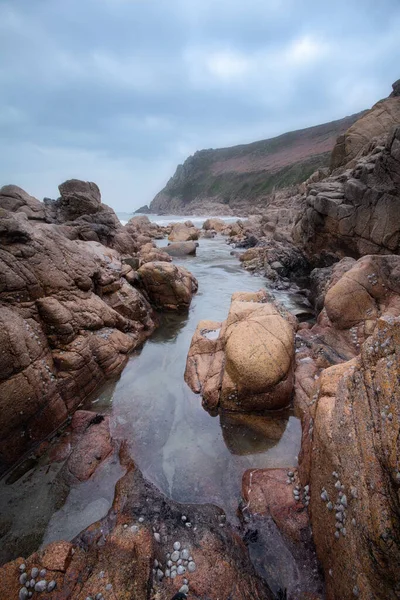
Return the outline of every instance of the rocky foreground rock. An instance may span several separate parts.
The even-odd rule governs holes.
[[[126,228],[122,227],[111,209],[101,204],[99,191],[96,184],[73,181],[60,186],[61,198],[55,202],[43,204],[13,185],[0,189],[0,321],[1,325],[0,384],[1,411],[0,422],[0,472],[14,463],[22,454],[57,428],[97,386],[106,380],[120,374],[131,352],[142,344],[155,328],[156,320],[151,301],[159,309],[188,308],[197,283],[187,271],[169,264],[170,257],[164,253],[160,255],[153,246],[152,239],[158,233],[145,216],[133,219]],[[158,272],[166,273],[163,290],[156,295],[152,293],[148,278],[139,276],[137,269],[141,262],[146,264],[146,274],[154,263]],[[162,258],[165,262],[147,262]],[[146,243],[145,253],[139,252]]]
[[[28,557],[19,558],[0,568],[0,595],[5,598],[28,598],[29,591],[44,592],[40,597],[54,600],[62,598],[77,600],[96,598],[127,600],[169,600],[180,590],[196,598],[209,598],[211,589],[212,597],[227,600],[234,598],[246,600],[272,600],[272,593],[252,567],[245,543],[226,523],[224,513],[216,507],[209,505],[198,506],[180,505],[165,498],[147,482],[122,450],[122,461],[128,473],[117,484],[113,506],[106,517],[90,526],[71,542],[54,542]]]
[[[345,259],[334,268],[325,290],[323,308],[314,327],[301,329],[297,335],[295,404],[302,418],[303,434],[299,471],[302,484],[311,490],[310,512],[315,544],[325,571],[328,598],[336,600],[357,597],[369,599],[394,599],[398,597],[398,565],[400,556],[399,521],[400,517],[399,424],[398,380],[400,364],[398,355],[400,323],[400,256],[367,256],[357,261]]]

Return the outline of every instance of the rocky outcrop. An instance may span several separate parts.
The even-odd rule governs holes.
[[[303,209],[294,228],[293,236],[296,243],[303,247],[305,252],[317,262],[328,252],[337,257],[350,256],[357,258],[366,254],[399,254],[400,247],[400,127],[396,127],[387,139],[385,145],[374,145],[364,157],[360,158],[355,167],[339,175],[330,177],[318,183],[309,185]]]
[[[212,411],[218,409],[247,412],[254,412],[280,408],[287,405],[291,399],[293,380],[294,334],[295,320],[283,308],[273,304],[267,294],[261,290],[255,294],[249,293],[237,293],[232,296],[232,301],[227,321],[222,324],[205,321],[200,322],[193,337],[188,356],[185,374],[185,380],[194,392],[201,393],[204,407]]]
[[[398,81],[393,86],[393,93],[387,98],[380,101],[358,119],[344,134],[339,136],[331,154],[330,167],[333,170],[346,166],[351,166],[351,161],[360,156],[374,138],[386,138],[393,128],[400,124],[400,99],[398,95]]]
[[[173,225],[173,226],[168,238],[172,242],[184,242],[196,240],[199,238],[199,232],[192,224],[188,226],[184,223],[177,223]]]
[[[148,206],[149,205],[144,205],[135,211],[135,214],[151,214],[151,212]]]
[[[5,185],[0,190],[0,208],[12,212],[20,212],[25,214],[31,220],[46,221],[46,210],[44,205],[40,201],[26,193],[24,190],[14,185]]]
[[[314,538],[318,554],[324,567],[329,600],[349,599],[354,597],[371,598],[396,598],[397,591],[394,564],[399,561],[400,536],[398,530],[400,507],[398,494],[400,478],[398,460],[398,406],[396,388],[398,376],[398,338],[400,330],[400,257],[391,255],[383,256],[365,256],[361,260],[344,259],[327,272],[320,299],[324,303],[315,326],[299,330],[297,335],[295,405],[302,419],[303,434],[299,470],[301,482],[311,493],[310,507]]]
[[[178,311],[186,310],[189,308],[193,294],[197,291],[198,286],[197,281],[189,271],[182,267],[179,267],[168,262],[149,262],[140,267],[138,272],[141,282],[149,297],[152,304],[159,309]]]
[[[399,453],[399,418],[398,395],[400,318],[386,317],[378,320],[374,335],[362,346],[360,357],[348,363],[328,369],[323,373],[317,393],[310,477],[311,493],[311,510],[314,536],[319,556],[325,568],[329,599],[363,598],[393,600],[398,597],[398,574],[396,566],[400,559],[400,536],[399,529],[400,507],[399,495],[400,475],[398,459]]]
[[[30,448],[60,426],[85,398],[107,379],[116,377],[122,370],[130,352],[139,347],[155,328],[155,317],[149,298],[157,308],[187,309],[198,282],[186,271],[169,264],[170,256],[154,246],[153,238],[164,236],[162,230],[145,217],[138,217],[131,220],[126,228],[122,227],[112,210],[101,204],[100,191],[95,184],[73,180],[60,185],[61,198],[57,201],[41,203],[16,186],[3,186],[0,195],[0,311],[2,353],[0,357],[0,472],[5,470]],[[150,273],[153,265],[165,265],[156,272],[162,278],[142,276],[144,289],[140,287],[140,277],[137,270],[141,263],[151,264],[143,273]],[[161,282],[160,288],[153,289],[151,284]]]
[[[197,152],[176,168],[176,172],[161,192],[155,197],[150,206],[152,213],[165,214],[244,215],[264,212],[269,203],[274,207],[276,190],[303,182],[317,169],[328,165],[331,151],[334,146],[337,136],[345,132],[363,113],[359,113],[334,122],[285,134],[275,138],[229,148],[204,150]]]
[[[125,464],[129,472],[118,482],[113,507],[105,518],[89,527],[71,542],[54,542],[25,559],[20,557],[0,568],[0,595],[5,598],[28,597],[26,582],[35,577],[35,584],[43,587],[47,599],[66,598],[76,600],[103,594],[104,598],[117,598],[121,600],[149,600],[153,598],[169,600],[180,590],[198,598],[208,598],[211,590],[214,597],[223,600],[238,598],[245,600],[272,600],[273,596],[268,587],[256,574],[251,564],[245,543],[225,522],[225,515],[219,508],[209,505],[195,506],[178,504],[162,496],[150,483],[146,482],[132,463]]]
[[[126,362],[128,353],[141,344],[155,327],[151,307],[140,291],[132,287],[126,278],[133,270],[122,263],[118,253],[95,242],[74,242],[66,238],[56,226],[45,224],[31,225],[25,214],[4,211],[0,219],[0,313],[2,343],[0,384],[1,412],[0,427],[1,437],[0,452],[2,469],[11,464],[27,449],[59,426],[86,396],[103,381],[120,373]]]

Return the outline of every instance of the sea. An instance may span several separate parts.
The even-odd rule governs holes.
[[[203,224],[208,218],[211,218],[215,215],[203,216],[196,216],[190,215],[186,216],[176,215],[166,215],[146,214],[149,220],[161,226],[165,226],[171,223],[184,222],[188,220],[192,221],[196,227],[201,228]],[[125,225],[132,218],[136,216],[142,216],[141,213],[133,213],[121,212],[115,211],[122,225]],[[239,217],[235,216],[218,216],[217,218],[221,219],[227,223],[232,223],[237,221]]]

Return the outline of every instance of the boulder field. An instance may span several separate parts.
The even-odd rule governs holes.
[[[84,399],[106,380],[118,376],[127,362],[129,353],[140,347],[157,325],[155,310],[186,310],[198,284],[186,270],[170,264],[171,257],[153,247],[152,238],[162,236],[162,231],[145,217],[135,217],[123,228],[112,210],[101,203],[100,193],[96,184],[72,180],[60,186],[61,197],[56,201],[40,202],[15,186],[5,186],[0,191],[0,344],[0,390],[1,406],[0,429],[0,471],[4,471],[34,445],[42,440],[66,420]],[[160,277],[163,285],[155,292],[151,285]]]

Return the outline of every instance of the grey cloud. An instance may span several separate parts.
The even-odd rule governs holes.
[[[390,83],[398,78],[400,9],[397,0],[388,0],[378,5],[371,0],[339,0],[333,5],[310,0],[300,3],[294,0],[105,0],[19,0],[0,0],[0,139],[0,184],[14,182],[40,197],[57,194],[56,184],[71,176],[97,180],[105,201],[122,210],[130,210],[150,200],[172,174],[177,163],[197,149],[243,143],[344,116],[367,107],[390,92]]]

